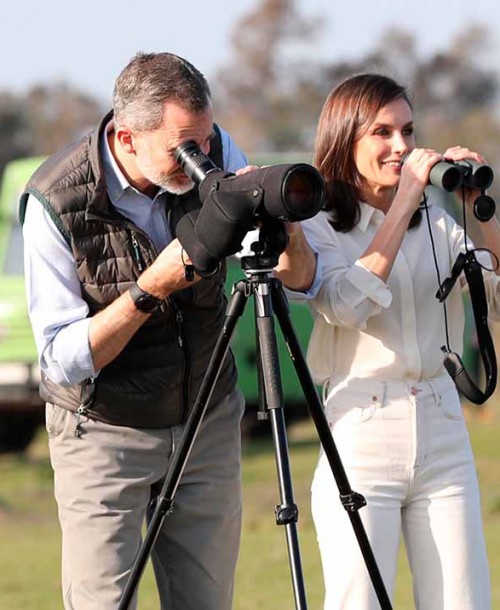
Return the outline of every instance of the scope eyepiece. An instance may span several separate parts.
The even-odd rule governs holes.
[[[185,142],[177,147],[174,152],[174,157],[186,175],[192,180],[198,184],[212,171],[219,169],[212,161],[199,147],[195,142],[190,140]]]

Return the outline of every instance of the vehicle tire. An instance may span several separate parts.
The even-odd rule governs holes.
[[[0,453],[19,453],[25,451],[33,439],[39,426],[43,423],[43,412],[10,411],[5,413],[0,413]]]

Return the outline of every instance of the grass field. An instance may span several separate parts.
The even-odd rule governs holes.
[[[55,610],[61,607],[59,588],[59,553],[60,537],[52,491],[52,474],[48,461],[44,431],[40,434],[26,456],[0,456],[0,610]],[[270,439],[245,441],[244,454],[244,530],[236,583],[235,610],[274,610],[278,607],[287,610],[294,609],[292,587],[284,527],[275,525],[274,506],[279,503],[279,490],[276,475],[274,452]],[[500,413],[489,408],[485,416],[468,415],[469,427],[475,452],[482,492],[484,520],[493,584],[493,608],[500,608]],[[298,529],[303,571],[309,610],[320,610],[322,602],[322,578],[314,531],[309,510],[309,487],[318,451],[317,437],[310,423],[306,422],[290,427],[288,436],[295,500],[300,510]],[[408,567],[402,552],[394,609],[411,610],[411,586]],[[158,603],[149,566],[140,584],[140,610],[158,610]]]

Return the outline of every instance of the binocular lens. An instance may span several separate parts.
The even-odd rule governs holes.
[[[438,161],[431,169],[429,176],[429,182],[430,184],[447,192],[453,192],[462,184],[463,174],[459,167],[451,163],[444,161]]]
[[[479,165],[473,174],[473,184],[475,188],[482,190],[489,188],[493,182],[494,176],[492,168],[486,165]]]

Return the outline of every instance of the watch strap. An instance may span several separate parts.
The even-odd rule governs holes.
[[[144,312],[149,313],[154,311],[160,306],[161,300],[153,295],[145,291],[135,282],[130,288],[129,292],[134,303],[137,309]]]

